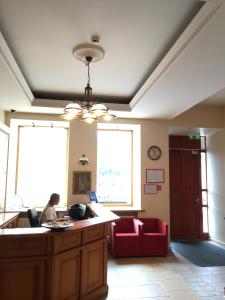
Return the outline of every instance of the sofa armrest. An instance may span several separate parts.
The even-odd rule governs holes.
[[[161,233],[166,234],[164,235],[168,236],[168,224],[166,222],[160,221],[160,229]]]
[[[134,229],[135,233],[139,235],[143,233],[143,224],[140,220],[136,219],[133,219]]]

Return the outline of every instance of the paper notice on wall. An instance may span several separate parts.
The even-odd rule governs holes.
[[[148,169],[146,173],[146,182],[149,183],[163,183],[164,181],[164,169]]]

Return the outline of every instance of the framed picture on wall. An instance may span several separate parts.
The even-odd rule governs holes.
[[[146,182],[149,183],[164,183],[164,169],[147,169],[146,172]]]
[[[147,194],[156,194],[157,192],[157,185],[155,184],[144,184],[144,193]]]
[[[89,171],[74,171],[73,174],[73,194],[87,194],[87,192],[91,191],[91,172]]]

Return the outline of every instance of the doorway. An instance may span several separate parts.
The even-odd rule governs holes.
[[[206,186],[202,186],[206,183],[206,170],[205,166],[206,162],[205,147],[205,137],[201,137],[200,139],[192,140],[187,136],[171,136],[169,138],[170,178],[170,208],[171,230],[171,239],[204,239],[208,237],[208,233],[205,224],[207,221],[207,203],[205,203],[205,192],[207,195],[207,190]]]

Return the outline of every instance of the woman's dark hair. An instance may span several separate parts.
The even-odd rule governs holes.
[[[58,200],[60,197],[60,195],[56,193],[52,193],[54,194],[51,194],[49,202],[49,205],[52,206],[55,204],[55,200]]]

